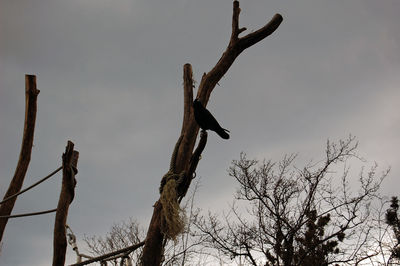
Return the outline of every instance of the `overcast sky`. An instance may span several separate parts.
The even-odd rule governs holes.
[[[24,74],[36,74],[39,91],[37,120],[32,158],[25,182],[26,187],[60,166],[67,140],[72,140],[80,154],[75,198],[70,208],[68,223],[80,239],[85,235],[104,234],[112,224],[133,217],[146,227],[151,217],[153,203],[157,200],[159,181],[168,168],[169,158],[180,131],[183,105],[182,68],[185,63],[192,63],[195,80],[200,81],[202,73],[210,70],[226,47],[231,33],[232,1],[160,0],[0,0],[0,197],[4,195],[15,169],[20,149],[24,119]],[[197,171],[202,183],[196,198],[197,205],[205,209],[227,208],[237,185],[226,173],[231,161],[244,151],[252,158],[279,160],[287,153],[299,153],[298,167],[305,161],[322,159],[326,139],[337,140],[354,134],[360,143],[358,152],[367,159],[366,166],[377,162],[382,170],[391,165],[392,171],[383,186],[382,194],[398,195],[400,168],[399,150],[400,144],[400,0],[395,0],[247,0],[241,2],[240,26],[248,28],[247,33],[257,29],[269,21],[276,12],[282,14],[284,21],[274,34],[244,52],[237,60],[213,92],[208,106],[223,126],[232,132],[228,142],[211,133]],[[52,258],[52,239],[54,213],[41,216],[9,220],[3,239],[0,265],[50,265]],[[14,214],[56,208],[62,177],[58,176],[17,198]],[[67,263],[73,263],[76,258],[68,246]],[[86,251],[79,241],[81,251]]]

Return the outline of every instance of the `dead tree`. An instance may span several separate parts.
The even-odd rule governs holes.
[[[373,206],[380,197],[379,193],[380,185],[391,169],[385,169],[380,175],[376,164],[368,171],[362,170],[357,176],[359,182],[351,186],[352,174],[348,165],[354,160],[358,162],[363,161],[357,153],[357,144],[352,136],[336,143],[327,142],[324,159],[310,163],[303,168],[295,166],[295,155],[288,155],[278,162],[249,159],[242,153],[239,160],[234,160],[228,174],[239,183],[234,203],[227,214],[222,217],[213,214],[198,216],[194,224],[194,233],[198,242],[202,243],[207,253],[211,252],[225,258],[238,261],[247,265],[281,265],[285,266],[318,265],[362,265],[380,253],[377,249],[382,242],[375,239],[376,231],[384,227],[374,223],[375,217]],[[337,172],[343,168],[343,172]]]
[[[32,75],[25,75],[25,117],[23,138],[18,163],[15,172],[8,189],[4,196],[4,200],[16,194],[21,190],[25,177],[30,161],[33,142],[37,108],[37,97],[40,91],[36,88],[36,76]],[[9,216],[11,213],[15,204],[17,197],[13,197],[12,199],[6,201],[0,205],[0,216]],[[0,242],[1,242],[6,225],[8,221],[8,218],[0,218]]]
[[[185,64],[183,77],[184,83],[184,112],[181,133],[175,148],[171,161],[171,168],[167,179],[172,178],[177,180],[176,188],[177,200],[181,199],[185,195],[188,188],[199,159],[199,157],[206,144],[207,134],[205,132],[201,135],[199,144],[195,152],[193,152],[199,128],[194,118],[192,103],[193,103],[193,87],[192,68],[190,64]],[[256,31],[239,38],[239,35],[247,29],[239,27],[239,19],[240,9],[238,0],[233,2],[232,31],[228,46],[217,63],[208,73],[204,73],[198,88],[196,97],[206,106],[212,91],[219,81],[225,74],[238,56],[246,49],[259,42],[274,32],[283,20],[281,15],[277,14],[264,26]],[[163,253],[163,245],[166,236],[162,229],[163,219],[163,206],[160,199],[154,205],[153,215],[149,225],[142,257],[142,265],[160,265],[161,260]],[[160,187],[161,192],[164,187]]]

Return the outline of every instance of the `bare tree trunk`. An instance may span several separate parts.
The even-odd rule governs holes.
[[[65,261],[65,257],[67,244],[66,233],[66,221],[67,219],[69,206],[72,201],[74,197],[74,191],[76,183],[75,176],[77,172],[77,165],[79,154],[80,153],[74,150],[74,144],[70,141],[68,141],[67,146],[62,158],[63,160],[63,171],[62,186],[59,201],[57,206],[57,210],[55,218],[54,234],[53,245],[53,266],[57,266],[64,265]]]
[[[238,1],[233,1],[232,33],[228,47],[212,70],[203,76],[198,89],[197,96],[205,107],[209,99],[211,93],[215,86],[227,71],[242,51],[264,39],[275,31],[283,20],[281,15],[276,14],[268,24],[258,30],[240,38],[239,34],[246,30],[246,28],[239,28],[239,16],[240,10]],[[199,128],[194,119],[193,109],[192,105],[193,99],[193,86],[192,69],[189,63],[184,65],[184,114],[181,133],[183,138],[180,144],[176,160],[176,172],[179,173],[185,170],[187,178],[191,178],[191,175],[195,170],[198,161],[192,155]],[[161,230],[161,218],[162,204],[158,200],[154,206],[153,215],[148,230],[142,257],[142,265],[147,266],[151,266],[160,265],[161,260],[163,253],[162,245],[164,240],[164,236]],[[203,146],[200,150],[204,149],[205,141],[203,141]],[[206,139],[206,133],[202,136]]]
[[[25,115],[24,130],[21,149],[17,166],[13,178],[10,183],[9,187],[3,199],[5,199],[21,191],[24,180],[30,161],[33,142],[37,108],[37,97],[40,91],[36,88],[36,76],[32,75],[25,75],[25,96],[26,100],[25,107]],[[0,216],[8,216],[11,214],[17,198],[16,196],[0,205]],[[0,218],[0,242],[1,242],[6,225],[8,221],[8,218]]]

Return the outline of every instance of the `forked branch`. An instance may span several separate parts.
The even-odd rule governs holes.
[[[232,32],[228,46],[215,66],[207,73],[203,75],[198,89],[196,98],[200,99],[204,106],[206,106],[212,91],[228,70],[238,56],[246,49],[262,40],[273,33],[279,26],[284,18],[279,14],[275,14],[273,18],[264,26],[256,31],[242,37],[239,37],[240,33],[244,32],[247,28],[239,28],[239,20],[240,10],[239,1],[234,1],[233,4],[232,27]],[[189,63],[184,66],[184,95],[184,118],[182,126],[182,134],[184,134],[184,138],[178,154],[178,169],[183,170],[188,164],[193,151],[199,127],[198,126],[194,119],[192,106],[193,98],[193,90],[192,69]]]
[[[239,34],[246,30],[246,28],[239,28],[239,19],[240,9],[238,1],[233,1],[232,31],[229,45],[217,63],[211,71],[203,75],[196,98],[200,98],[204,106],[206,106],[211,93],[215,86],[228,70],[240,53],[251,46],[259,42],[274,32],[279,26],[283,19],[281,15],[277,14],[272,18],[270,22],[258,30],[243,37],[239,37]]]

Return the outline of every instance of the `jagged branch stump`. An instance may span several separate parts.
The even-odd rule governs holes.
[[[79,156],[79,152],[74,149],[74,144],[68,140],[65,152],[62,157],[63,161],[63,168],[62,185],[58,203],[57,207],[57,211],[55,217],[55,222],[53,240],[53,266],[64,265],[67,245],[66,230],[66,223],[68,214],[69,206],[73,200],[75,193],[74,191],[76,183],[75,175],[77,174],[77,165]]]

